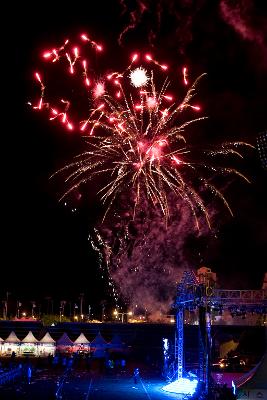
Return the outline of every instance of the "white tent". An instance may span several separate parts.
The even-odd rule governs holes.
[[[4,342],[4,341],[0,336],[0,355],[4,354],[3,353],[2,350],[2,346]]]
[[[27,335],[25,337],[21,342],[21,349],[20,347],[21,354],[26,355],[37,355],[38,353],[38,341],[35,337],[31,331],[29,331]]]
[[[17,336],[13,330],[5,340],[6,343],[19,343],[21,342],[19,338]]]
[[[76,344],[86,344],[88,345],[90,343],[83,333],[81,333],[74,342]]]
[[[5,340],[3,345],[2,346],[2,352],[4,355],[8,355],[12,354],[12,352],[18,353],[19,355],[20,351],[20,345],[21,341],[20,340],[17,336],[13,330]]]
[[[54,355],[55,353],[56,346],[55,345],[55,341],[48,332],[44,335],[44,336],[39,342],[38,350],[38,354],[44,356],[50,355]]]
[[[38,341],[33,334],[32,331],[29,331],[28,333],[21,342],[24,343],[30,343],[30,344],[34,343],[38,343]]]
[[[73,343],[73,351],[77,352],[78,351],[83,351],[87,352],[90,351],[90,343],[83,333],[81,333]]]
[[[55,340],[53,339],[49,333],[48,331],[44,336],[39,342],[41,343],[48,344],[55,344]]]

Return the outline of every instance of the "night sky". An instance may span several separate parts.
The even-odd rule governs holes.
[[[123,65],[127,64],[128,54],[137,49],[151,50],[160,59],[178,66],[188,65],[191,74],[195,77],[206,71],[208,75],[201,87],[200,99],[208,119],[198,136],[206,141],[243,140],[255,145],[257,134],[267,129],[267,10],[262,1],[166,1],[125,1],[109,0],[75,4],[44,2],[36,8],[25,3],[6,13],[11,22],[9,29],[5,32],[2,43],[2,64],[4,71],[2,77],[4,109],[2,113],[2,267],[0,292],[3,299],[6,290],[10,290],[12,298],[30,299],[47,295],[75,298],[82,292],[86,293],[88,301],[97,302],[103,299],[105,287],[100,278],[96,257],[88,242],[88,232],[98,220],[99,205],[91,192],[76,211],[72,211],[76,204],[66,207],[58,202],[58,195],[61,189],[49,180],[50,175],[66,163],[84,147],[79,132],[68,133],[58,124],[51,124],[43,114],[32,112],[27,104],[36,88],[32,73],[41,68],[40,53],[70,36],[77,37],[80,33],[87,32],[104,44],[109,67],[120,64],[121,55]],[[232,288],[259,288],[267,265],[267,175],[261,165],[257,151],[245,151],[246,157],[240,164],[240,168],[253,182],[249,185],[237,180],[229,182],[225,192],[234,212],[234,218],[230,219],[224,211],[218,215],[218,228],[217,237],[197,242],[192,239],[192,246],[198,247],[204,263],[218,273],[222,286]],[[135,27],[123,36],[122,47],[118,43],[119,35],[131,20]],[[157,19],[157,11],[161,16],[160,24]],[[233,3],[240,5],[231,9]]]

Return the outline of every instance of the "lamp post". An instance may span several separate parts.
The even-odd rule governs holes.
[[[32,307],[32,312],[31,310],[32,316],[33,319],[34,317],[34,313],[36,306],[36,305],[35,301],[31,301]]]
[[[115,316],[116,319],[120,314],[121,316],[121,322],[124,323],[124,316],[127,315],[131,316],[133,315],[132,311],[128,312],[118,312],[116,309],[113,313]]]
[[[20,316],[20,308],[22,305],[23,304],[19,301],[17,301],[17,317],[19,320]]]
[[[61,300],[60,303],[60,323],[62,319],[62,318],[64,315],[64,310],[66,302],[65,300]]]
[[[84,293],[80,293],[80,315],[83,315],[83,307]]]

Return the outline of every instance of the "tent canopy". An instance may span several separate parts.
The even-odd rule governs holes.
[[[57,344],[57,346],[72,346],[73,344],[73,343],[65,331],[62,336],[58,339]]]
[[[55,341],[51,336],[48,331],[44,336],[39,342],[41,343],[45,343],[47,344],[51,343],[51,344],[53,343],[54,345]]]
[[[37,343],[38,341],[33,334],[32,331],[29,331],[28,333],[22,341],[22,343]]]
[[[88,344],[90,343],[83,333],[81,333],[74,342],[74,344]]]
[[[5,340],[5,342],[10,343],[19,343],[21,342],[19,338],[17,336],[13,330]]]
[[[92,341],[91,344],[92,347],[99,347],[107,345],[107,343],[99,331],[97,335]]]

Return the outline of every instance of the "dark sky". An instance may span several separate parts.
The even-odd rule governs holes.
[[[120,2],[128,7],[122,16],[123,6],[116,0],[79,3],[75,4],[44,2],[40,6],[30,7],[25,3],[5,12],[10,23],[2,44],[2,64],[4,71],[2,77],[4,109],[2,116],[2,268],[0,292],[3,299],[6,289],[10,290],[14,298],[18,296],[28,298],[50,294],[74,297],[84,291],[92,301],[101,301],[103,289],[95,258],[87,240],[89,228],[95,223],[97,206],[93,202],[73,213],[70,209],[57,202],[58,188],[49,181],[49,176],[59,167],[69,161],[82,147],[81,137],[74,133],[67,134],[60,126],[51,125],[43,115],[34,113],[26,106],[34,89],[33,73],[40,64],[40,52],[63,39],[87,31],[106,46],[110,67],[124,53],[124,63],[130,51],[141,48],[150,49],[153,41],[153,51],[162,59],[181,66],[186,63],[194,76],[204,72],[208,72],[201,97],[210,118],[206,126],[205,140],[245,140],[255,145],[257,134],[267,129],[267,47],[266,38],[267,14],[262,2],[239,1],[240,7],[223,17],[221,6],[232,2],[208,1],[142,1],[145,11],[140,2]],[[224,286],[240,288],[258,288],[267,267],[267,176],[261,165],[256,151],[246,151],[247,159],[241,163],[242,169],[252,181],[251,186],[236,181],[227,188],[227,195],[235,214],[233,219],[220,217],[218,238],[208,242],[210,247],[203,249],[203,256],[211,268],[217,271]],[[118,37],[130,20],[130,12],[136,26],[123,37],[123,48],[118,45]],[[157,21],[157,11],[161,16],[160,26]]]

